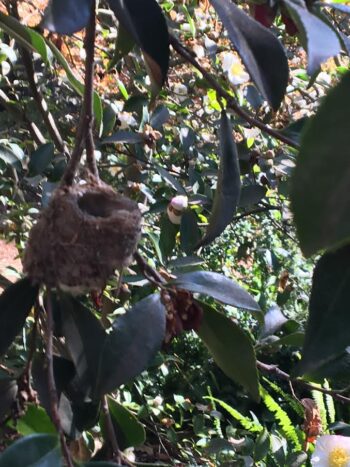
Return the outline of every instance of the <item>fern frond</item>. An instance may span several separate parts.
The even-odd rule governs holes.
[[[268,410],[274,414],[279,426],[285,437],[288,441],[292,442],[297,450],[302,450],[301,444],[299,440],[297,432],[290,419],[288,415],[273,398],[266,390],[265,388],[261,387],[260,392],[262,398]]]
[[[327,414],[326,407],[324,402],[324,398],[322,393],[316,390],[312,390],[311,392],[313,400],[314,400],[316,404],[319,411],[320,416],[322,424],[323,431],[327,430]]]
[[[334,402],[333,397],[329,394],[325,394],[325,401],[327,409],[329,423],[335,423],[336,415]],[[327,389],[331,389],[327,380],[325,380],[324,387]]]
[[[284,391],[276,384],[271,381],[265,377],[262,379],[279,395],[284,399],[299,417],[303,418],[304,416],[304,410],[301,404],[296,400],[289,394]]]
[[[263,431],[263,426],[257,423],[250,418],[245,416],[225,402],[213,397],[205,397],[205,399],[211,400],[221,406],[225,410],[236,420],[248,431],[254,433],[258,433]]]

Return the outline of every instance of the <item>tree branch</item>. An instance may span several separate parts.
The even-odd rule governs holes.
[[[84,42],[86,53],[85,70],[84,91],[83,102],[76,138],[75,146],[68,165],[62,179],[61,186],[68,186],[72,184],[79,165],[82,154],[85,146],[88,168],[92,175],[98,180],[98,171],[95,156],[95,148],[93,136],[93,122],[94,118],[93,113],[94,74],[94,47],[96,27],[96,0],[92,2],[90,19],[86,29],[86,33]]]
[[[300,146],[294,141],[286,136],[263,123],[262,121],[255,118],[249,113],[240,107],[234,98],[217,82],[215,78],[202,67],[187,48],[181,44],[179,40],[174,35],[170,35],[170,43],[176,52],[183,57],[186,61],[190,63],[199,71],[221,98],[224,98],[227,102],[227,106],[243,119],[251,125],[257,127],[267,134],[296,149]]]
[[[47,293],[46,316],[47,314],[46,352],[47,366],[48,384],[48,388],[50,404],[50,408],[52,420],[60,437],[62,451],[68,467],[74,467],[70,452],[66,442],[65,435],[64,435],[58,411],[58,398],[54,376],[53,359],[53,328],[54,324],[52,306],[52,298],[50,289],[48,289]]]
[[[265,372],[273,375],[280,379],[281,379],[293,384],[294,386],[298,386],[302,387],[311,391],[314,390],[326,394],[331,395],[335,399],[341,402],[349,404],[350,402],[350,398],[342,395],[336,391],[320,387],[317,386],[297,378],[293,378],[287,373],[279,369],[279,367],[275,365],[271,365],[263,363],[264,362],[257,361],[257,368]]]
[[[107,436],[108,436],[108,440],[112,448],[114,460],[119,464],[121,463],[121,454],[118,443],[116,435],[111,417],[108,405],[107,397],[105,395],[102,399],[102,411],[104,415],[105,419]]]

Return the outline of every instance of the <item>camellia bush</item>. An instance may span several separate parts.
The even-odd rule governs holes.
[[[350,461],[349,421],[350,275],[350,138],[349,7],[344,3],[295,0],[248,1],[54,0],[48,2],[0,1],[0,130],[0,227],[3,237],[16,243],[23,266],[13,282],[1,275],[0,318],[0,467],[55,466],[171,465],[346,466]]]

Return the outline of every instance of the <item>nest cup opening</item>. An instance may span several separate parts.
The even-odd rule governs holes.
[[[77,203],[80,210],[84,213],[94,217],[98,217],[105,218],[112,217],[114,213],[115,213],[122,208],[122,204],[120,199],[116,198],[112,199],[109,193],[85,192],[78,198]]]

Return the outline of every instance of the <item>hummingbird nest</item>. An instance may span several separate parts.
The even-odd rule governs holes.
[[[36,283],[43,283],[50,287],[56,287],[76,293],[100,290],[104,288],[108,279],[114,271],[130,264],[140,238],[141,226],[141,214],[136,202],[119,194],[106,184],[88,183],[87,184],[61,187],[56,190],[48,206],[42,213],[36,225],[32,228],[24,255],[23,262],[24,272]]]

